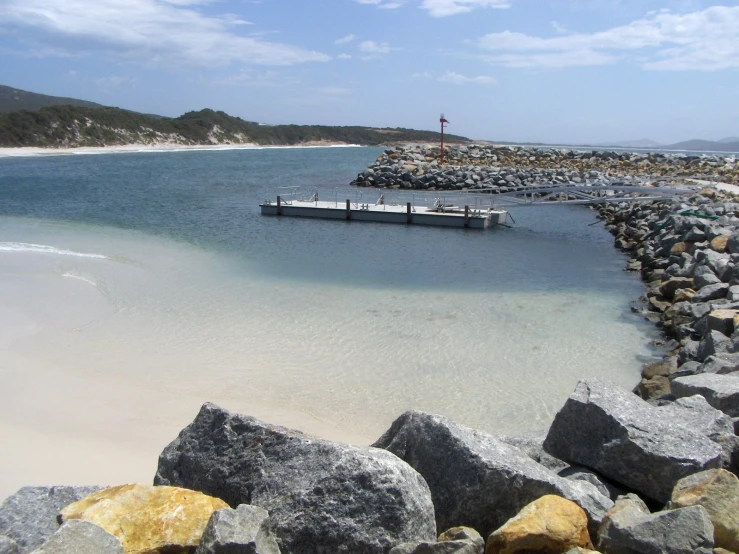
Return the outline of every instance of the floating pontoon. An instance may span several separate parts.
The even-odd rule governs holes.
[[[397,198],[387,193],[380,194],[379,198],[373,203],[362,200],[362,190],[351,191],[343,195],[337,191],[330,192],[334,200],[320,200],[317,190],[308,199],[300,199],[298,187],[286,187],[277,195],[275,200],[268,199],[260,205],[262,215],[302,217],[356,221],[438,226],[482,229],[506,223],[508,212],[495,208],[488,199],[486,207],[483,199],[460,195],[464,202],[457,202],[449,195],[431,197],[427,195],[403,195],[399,193]]]

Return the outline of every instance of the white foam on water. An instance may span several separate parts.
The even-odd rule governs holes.
[[[81,275],[76,274],[72,272],[64,272],[61,277],[65,277],[78,280],[89,284],[97,288],[97,282],[93,279],[89,277]]]
[[[10,242],[0,242],[0,252],[25,252],[49,254],[63,256],[71,256],[85,258],[108,259],[108,257],[101,254],[77,252],[71,250],[58,248],[53,246],[37,244]]]

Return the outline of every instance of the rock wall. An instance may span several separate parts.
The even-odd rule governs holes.
[[[674,154],[568,150],[564,149],[482,145],[452,146],[445,148],[445,163],[441,166],[438,146],[415,145],[388,149],[350,183],[354,186],[403,189],[456,190],[479,188],[500,192],[506,192],[527,187],[563,184],[591,184],[618,181],[633,183],[645,180],[682,180],[688,178],[715,180],[728,183],[739,183],[739,166],[734,156],[698,156]]]

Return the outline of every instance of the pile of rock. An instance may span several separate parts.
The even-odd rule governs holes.
[[[154,486],[130,485],[109,488],[39,487],[22,489],[0,505],[0,554],[147,553],[233,554],[237,553],[488,554],[591,552],[596,547],[604,553],[710,553],[739,550],[739,479],[726,468],[725,445],[710,425],[695,425],[707,412],[675,404],[669,409],[654,406],[604,380],[582,381],[555,418],[552,428],[542,436],[498,437],[461,426],[442,417],[419,412],[405,412],[372,447],[349,446],[320,439],[205,404],[193,422],[161,453]],[[726,402],[724,409],[739,410],[739,402]],[[707,400],[699,394],[690,401]]]
[[[669,401],[699,393],[716,409],[724,410],[739,397],[739,203],[731,196],[708,188],[678,204],[656,203],[645,205],[611,205],[598,208],[607,223],[607,228],[616,236],[615,245],[630,254],[629,269],[640,271],[649,288],[645,297],[647,318],[654,322],[672,339],[668,344],[671,353],[661,362],[644,367],[643,378],[636,391],[641,396],[656,402]],[[727,415],[739,418],[739,412],[729,409]]]
[[[688,178],[713,179],[728,183],[739,183],[739,166],[736,157],[712,155],[692,156],[677,154],[639,153],[599,151],[582,151],[548,148],[474,145],[445,147],[445,164],[439,165],[439,147],[417,145],[388,149],[350,183],[354,186],[403,189],[448,190],[483,189],[501,193],[533,186],[568,184],[588,185],[606,182],[641,183],[644,179],[677,180]]]

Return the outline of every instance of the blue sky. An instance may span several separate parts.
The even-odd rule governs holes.
[[[694,138],[717,139],[739,135],[739,2],[699,0],[0,0],[0,84],[53,95],[70,96],[140,111],[172,116],[209,106],[251,120],[272,123],[385,126],[436,129],[442,110],[451,124],[448,131],[478,139],[572,143],[648,138],[667,143]]]

